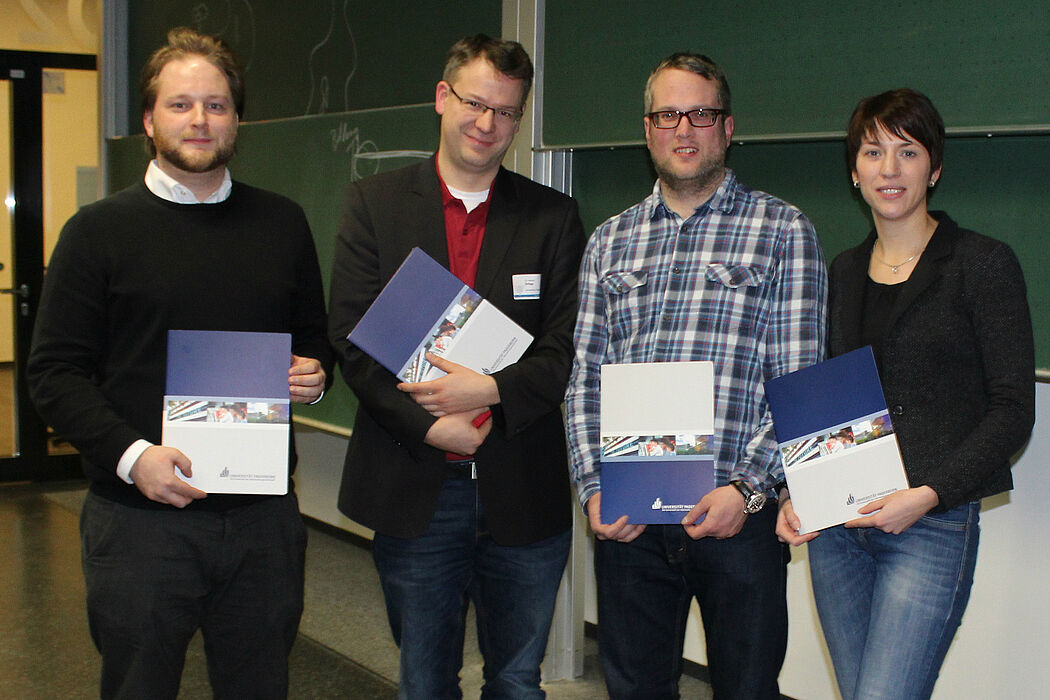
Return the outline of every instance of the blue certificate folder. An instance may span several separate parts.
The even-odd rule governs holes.
[[[714,468],[712,455],[692,459],[666,460],[659,458],[650,458],[627,461],[603,461],[601,473],[602,493],[601,511],[603,524],[610,524],[623,515],[628,515],[630,524],[679,524],[688,512],[700,499],[714,488]]]
[[[840,356],[765,382],[765,391],[772,415],[780,455],[795,511],[802,523],[802,534],[845,522],[858,517],[858,509],[865,504],[908,486],[896,437],[888,411],[871,348],[867,346]]]
[[[163,444],[181,450],[192,462],[192,477],[183,479],[208,493],[286,494],[288,485],[288,453],[290,410],[288,371],[291,360],[291,335],[286,333],[168,330],[166,387],[163,414]]]
[[[414,248],[346,338],[403,381],[414,382],[438,378],[445,374],[425,360],[426,353],[431,352],[481,373],[490,374],[516,362],[532,341],[532,336],[420,249]]]
[[[714,487],[713,428],[713,364],[709,362],[667,362],[603,365],[601,369],[601,522],[608,524],[626,514],[634,524],[678,524],[691,508]]]

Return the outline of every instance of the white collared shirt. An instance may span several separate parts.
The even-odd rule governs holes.
[[[147,188],[155,195],[168,201],[183,204],[210,204],[222,202],[229,198],[232,190],[232,179],[228,168],[224,168],[224,176],[221,186],[204,200],[199,200],[193,192],[168,174],[162,171],[154,158],[149,164],[144,179]]]

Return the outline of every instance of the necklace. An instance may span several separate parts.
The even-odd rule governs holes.
[[[876,261],[890,268],[893,274],[899,274],[900,268],[916,259],[924,250],[925,246],[924,247],[905,260],[897,264],[893,264],[883,260],[880,256],[876,255],[875,256]],[[877,241],[876,248],[879,242]]]

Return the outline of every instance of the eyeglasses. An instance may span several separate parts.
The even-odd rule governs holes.
[[[653,126],[660,129],[673,129],[678,127],[683,116],[687,117],[689,122],[693,127],[702,128],[714,126],[719,116],[725,114],[725,110],[716,108],[699,108],[687,111],[669,110],[651,112],[646,114]]]
[[[451,92],[469,112],[480,117],[487,111],[492,110],[497,122],[508,124],[516,123],[521,119],[523,115],[521,111],[502,108],[492,107],[476,100],[461,97],[449,83],[447,83]]]

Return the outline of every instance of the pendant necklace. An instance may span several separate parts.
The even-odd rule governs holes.
[[[900,268],[916,259],[924,250],[925,246],[924,247],[905,260],[897,264],[893,264],[881,259],[881,257],[877,255],[875,257],[876,261],[889,267],[893,274],[899,274]],[[877,246],[878,244],[880,241],[877,241]]]

